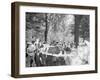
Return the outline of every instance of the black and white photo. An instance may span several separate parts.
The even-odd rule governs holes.
[[[98,47],[97,46],[97,19],[97,7],[95,6],[83,6],[73,5],[53,4],[34,3],[20,2],[16,2],[12,3],[12,34],[11,32],[12,38],[12,54],[11,58],[12,64],[12,68],[11,73],[12,71],[12,77],[17,77],[15,78],[24,77],[33,77],[46,76],[65,75],[78,74],[93,73],[97,73],[97,56],[98,58],[97,51]]]
[[[89,15],[82,15],[66,14],[48,13],[36,13],[26,12],[26,67],[32,67],[45,66],[49,66],[70,65],[82,65],[89,64],[90,48],[89,50],[90,42],[90,26],[89,22],[90,20]]]

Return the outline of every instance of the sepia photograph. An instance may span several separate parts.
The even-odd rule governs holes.
[[[90,16],[88,15],[67,14],[51,13],[38,13],[26,12],[25,16],[26,16],[26,52],[26,67],[34,67],[51,66],[59,66],[64,65],[68,66],[73,65],[84,65],[89,64],[90,58],[89,60],[90,54]]]

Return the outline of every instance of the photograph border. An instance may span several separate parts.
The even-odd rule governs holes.
[[[96,6],[89,6],[73,5],[69,5],[55,4],[39,3],[23,2],[13,2],[11,5],[11,76],[16,78],[35,77],[48,76],[52,76],[65,75],[80,74],[93,73],[97,73],[98,71],[98,64],[97,66],[98,60],[97,62],[98,58],[97,51],[99,50],[97,50],[98,48],[97,46],[98,42],[97,35],[98,37],[97,30],[98,30],[97,27],[98,22],[97,19],[97,13],[98,11]],[[49,73],[37,74],[29,74],[21,75],[19,74],[20,70],[20,69],[19,65],[20,67],[19,61],[20,63],[19,49],[20,51],[19,47],[20,43],[19,45],[20,41],[19,37],[20,33],[20,25],[19,27],[20,21],[19,22],[20,13],[19,15],[20,11],[19,13],[20,9],[19,11],[20,6],[35,6],[44,7],[48,7],[63,8],[67,8],[80,9],[84,9],[95,10],[95,70],[83,71],[66,72]]]

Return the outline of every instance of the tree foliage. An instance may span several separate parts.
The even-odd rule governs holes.
[[[50,43],[55,40],[55,41],[60,42],[58,41],[67,42],[72,42],[74,41],[75,33],[75,29],[78,25],[79,35],[80,37],[81,35],[84,39],[88,39],[89,41],[89,16],[87,15],[74,15],[64,14],[48,13],[26,13],[26,37],[27,41],[32,41],[33,39],[33,37],[40,38],[42,40],[47,40],[48,43]],[[46,38],[48,39],[45,39]]]

